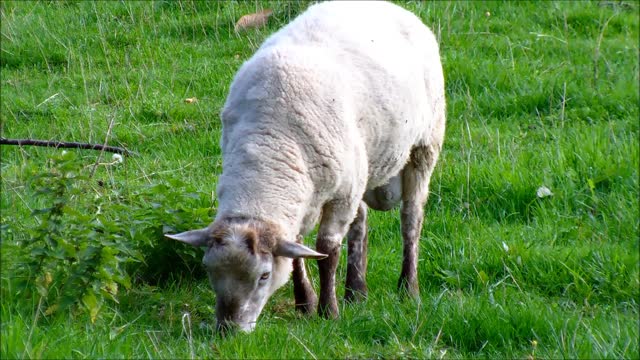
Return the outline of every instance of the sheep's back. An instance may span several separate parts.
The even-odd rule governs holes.
[[[414,14],[395,5],[383,2],[362,3],[358,2],[328,2],[313,6],[298,18],[267,40],[261,48],[299,46],[304,53],[311,48],[318,49],[314,55],[315,62],[323,61],[334,66],[335,75],[330,76],[326,73],[317,75],[337,81],[330,83],[330,92],[337,101],[345,102],[342,106],[348,116],[340,120],[355,122],[367,153],[369,178],[369,188],[383,184],[403,167],[413,146],[423,144],[429,140],[435,118],[444,112],[444,82],[437,41],[432,33]]]
[[[260,114],[254,121],[270,121],[273,128],[281,128],[291,138],[299,143],[310,169],[318,169],[317,177],[329,187],[339,186],[341,174],[346,178],[352,177],[355,162],[365,161],[369,188],[381,185],[403,168],[413,146],[427,142],[432,129],[435,115],[444,109],[444,88],[437,43],[431,31],[413,14],[392,4],[374,2],[367,5],[364,13],[362,4],[337,2],[317,4],[269,38],[237,74],[223,113],[225,136],[233,131],[234,123],[243,117],[247,121],[247,113]],[[335,179],[334,183],[322,179]]]

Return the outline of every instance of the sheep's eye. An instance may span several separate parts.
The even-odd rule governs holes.
[[[268,279],[270,275],[270,272],[266,272],[262,274],[260,278],[260,280],[264,280],[263,281]]]

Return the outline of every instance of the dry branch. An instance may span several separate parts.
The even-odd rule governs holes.
[[[14,139],[0,138],[0,145],[36,146],[60,148],[71,148],[84,149],[97,150],[121,154],[128,156],[136,155],[136,153],[121,147],[109,146],[97,144],[84,143],[72,142],[52,141],[29,139]]]

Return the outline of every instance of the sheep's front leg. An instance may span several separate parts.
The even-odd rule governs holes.
[[[361,201],[356,217],[350,226],[347,236],[348,248],[347,271],[345,290],[345,301],[350,302],[357,301],[365,299],[367,295],[366,274],[367,264],[367,247],[368,243],[367,230],[367,205]]]
[[[323,208],[323,213],[318,232],[316,247],[318,252],[329,255],[327,258],[318,261],[320,280],[320,292],[318,308],[318,313],[321,317],[328,318],[337,318],[339,314],[338,306],[336,294],[335,276],[339,258],[341,241],[348,229],[349,221],[353,218],[356,208],[351,209],[348,203],[343,201],[333,201],[326,204]]]
[[[305,314],[311,313],[317,304],[317,297],[306,271],[305,263],[303,258],[293,259],[293,273],[292,275],[294,288],[295,308]],[[303,236],[298,236],[296,242],[303,244]]]
[[[440,145],[434,145],[417,147],[413,149],[409,160],[402,173],[402,193],[401,226],[404,246],[402,270],[398,283],[398,287],[401,292],[406,292],[409,296],[419,297],[419,290],[417,274],[418,244],[421,233],[424,214],[423,208],[428,196],[430,179],[440,151]]]

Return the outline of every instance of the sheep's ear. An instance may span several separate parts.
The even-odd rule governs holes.
[[[291,258],[299,258],[318,259],[318,260],[326,258],[328,255],[319,253],[309,248],[304,245],[288,241],[280,241],[276,247],[273,253],[276,256],[281,256]]]
[[[165,237],[185,243],[189,244],[195,247],[206,247],[209,239],[210,231],[207,227],[202,229],[188,231],[173,235],[165,234]]]

